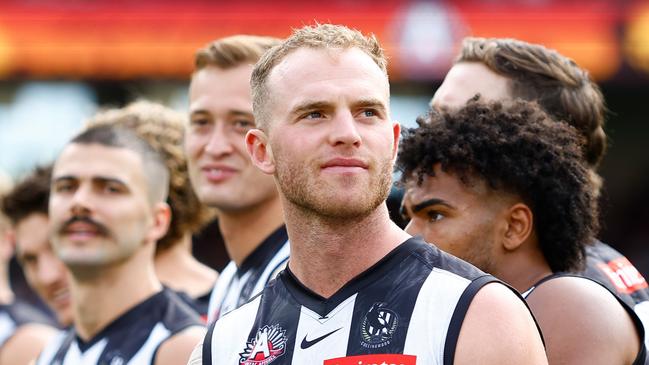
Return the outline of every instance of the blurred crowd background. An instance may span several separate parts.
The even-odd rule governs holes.
[[[645,245],[649,238],[649,1],[561,0],[502,0],[418,1],[396,0],[260,1],[42,0],[17,1],[0,0],[0,173],[18,179],[35,165],[51,162],[62,145],[81,128],[84,120],[101,108],[118,107],[142,98],[160,102],[181,111],[187,111],[187,90],[194,52],[213,39],[239,33],[285,37],[293,28],[318,21],[343,24],[377,36],[389,54],[392,89],[392,117],[406,126],[415,126],[415,117],[426,112],[428,102],[452,63],[461,39],[466,36],[512,37],[556,49],[590,71],[602,88],[610,111],[606,128],[611,146],[601,169],[606,184],[601,203],[603,230],[600,237],[629,257],[645,276],[649,276],[649,252]],[[220,238],[214,225],[201,234],[203,244],[195,249],[198,257],[219,270],[226,261],[223,249],[216,250]]]

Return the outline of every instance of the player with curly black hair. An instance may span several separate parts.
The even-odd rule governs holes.
[[[582,158],[582,143],[575,129],[565,123],[552,120],[534,103],[522,101],[485,104],[474,100],[459,110],[439,112],[431,111],[427,117],[418,119],[419,128],[404,131],[397,162],[406,190],[403,210],[412,218],[407,230],[410,234],[422,234],[426,240],[490,273],[513,286],[525,296],[545,335],[550,363],[627,364],[641,364],[644,359],[643,333],[641,324],[631,308],[601,285],[591,280],[564,273],[581,269],[585,256],[584,247],[591,242],[598,229],[596,198],[587,166]]]
[[[599,195],[602,188],[602,179],[596,171],[606,152],[607,140],[604,128],[607,111],[604,98],[598,86],[591,78],[587,70],[580,67],[572,60],[556,51],[537,44],[506,38],[486,38],[466,37],[455,62],[430,102],[435,109],[460,107],[478,93],[483,101],[510,100],[517,98],[537,102],[554,120],[562,120],[575,127],[584,138],[583,157],[589,168],[595,194]],[[581,274],[601,282],[634,309],[645,325],[649,329],[649,285],[637,268],[624,256],[609,245],[594,238],[594,242],[586,247],[585,267]],[[649,341],[644,345],[649,348]]]

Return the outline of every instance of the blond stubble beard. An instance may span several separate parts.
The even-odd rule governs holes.
[[[287,200],[306,214],[332,220],[355,220],[368,216],[380,205],[386,200],[389,194],[392,181],[392,160],[382,161],[378,166],[378,172],[371,177],[366,190],[356,199],[341,201],[334,196],[341,188],[328,184],[322,180],[311,181],[308,167],[301,165],[280,163],[283,159],[279,156],[275,175],[280,190]],[[352,185],[354,177],[349,177],[349,181]]]

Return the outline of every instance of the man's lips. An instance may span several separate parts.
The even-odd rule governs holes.
[[[221,182],[228,179],[236,174],[239,171],[229,166],[221,165],[209,165],[201,167],[201,171],[208,181],[216,183]]]
[[[360,170],[358,169],[366,170],[369,168],[368,164],[362,160],[354,158],[334,158],[327,161],[321,165],[322,170],[330,172],[354,172]]]

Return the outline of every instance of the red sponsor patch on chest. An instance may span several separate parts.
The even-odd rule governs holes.
[[[370,355],[363,355],[343,357],[325,360],[323,365],[416,365],[416,356],[399,354],[374,354]]]

